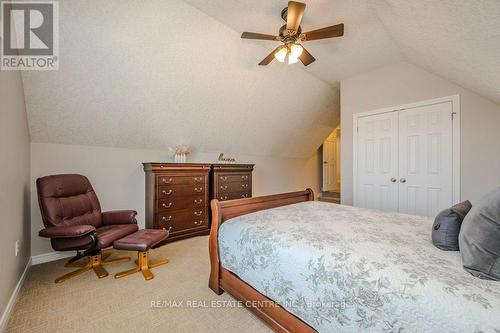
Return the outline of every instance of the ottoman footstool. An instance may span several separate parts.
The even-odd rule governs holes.
[[[118,240],[114,241],[113,246],[114,249],[122,250],[137,251],[138,253],[138,258],[135,263],[138,266],[129,270],[118,273],[113,276],[117,279],[139,272],[141,272],[146,280],[150,280],[154,278],[154,276],[150,269],[170,262],[166,259],[162,259],[154,261],[149,261],[149,250],[160,247],[165,243],[164,241],[168,238],[169,232],[163,229],[143,229]]]

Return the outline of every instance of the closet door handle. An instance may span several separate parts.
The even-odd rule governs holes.
[[[397,179],[393,177],[393,178],[390,179],[390,181],[394,183],[395,181],[396,183]]]
[[[405,178],[401,178],[400,181],[401,183],[405,183],[406,181],[406,179]]]

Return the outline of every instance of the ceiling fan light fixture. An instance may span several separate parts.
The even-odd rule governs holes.
[[[295,57],[291,54],[289,54],[288,59],[288,63],[289,65],[297,63],[299,59],[297,58],[299,57]]]
[[[287,47],[286,46],[282,46],[276,53],[275,51],[274,57],[280,62],[285,62],[285,58],[287,57],[288,51]]]
[[[290,56],[294,58],[296,58],[300,57],[303,51],[303,47],[299,44],[292,44],[290,48]]]

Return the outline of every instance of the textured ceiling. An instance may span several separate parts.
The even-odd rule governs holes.
[[[478,93],[500,104],[500,0],[428,0],[410,1],[382,0],[376,2],[374,6],[379,17],[393,39],[398,45],[402,53],[412,62],[453,82]]]
[[[410,61],[436,74],[500,103],[500,0],[309,0],[302,26],[305,31],[343,22],[345,26],[345,37],[328,40],[305,42],[307,48],[318,60],[306,68],[299,64],[288,66],[274,62],[266,67],[257,66],[258,62],[276,46],[276,42],[240,40],[241,31],[276,33],[283,23],[279,14],[288,1],[251,0],[176,0],[120,1],[75,0],[60,2],[60,70],[55,72],[23,72],[32,141],[128,147],[163,148],[185,143],[201,151],[225,151],[229,153],[306,157],[314,151],[337,123],[339,116],[338,85],[342,79],[402,60]]]
[[[307,5],[302,27],[306,31],[343,22],[345,26],[345,35],[341,38],[304,43],[309,51],[316,57],[317,61],[304,69],[336,87],[340,80],[399,60],[408,60],[447,79],[500,103],[500,0],[305,0]],[[286,0],[275,1],[261,0],[185,0],[189,3],[239,32],[246,31],[276,34],[283,22],[280,17],[280,10],[288,4]],[[266,46],[271,51],[275,42],[265,42],[245,40],[240,43]],[[257,64],[265,53],[253,59]]]
[[[188,144],[198,151],[298,157],[308,157],[316,150],[338,121],[338,90],[297,66],[284,66],[274,63],[266,68],[256,66],[255,61],[267,50],[254,45],[241,43],[240,34],[182,1],[151,1],[115,0],[97,1],[60,1],[60,70],[50,72],[24,72],[23,76],[31,137],[34,142],[44,142],[125,147],[164,148],[181,144]]]
[[[316,0],[305,1],[307,5],[304,17],[301,25],[303,32],[340,23],[345,23],[344,37],[324,40],[305,42],[304,46],[318,60],[303,70],[311,73],[332,85],[337,87],[340,80],[385,65],[402,60],[398,48],[387,33],[368,1],[352,0]],[[283,8],[287,6],[287,1],[251,0],[185,0],[190,4],[229,26],[240,34],[244,31],[277,34],[281,26],[286,23],[281,19],[280,13]],[[279,42],[267,41],[241,40],[244,45],[261,45],[267,48],[252,61],[256,64],[277,46]]]

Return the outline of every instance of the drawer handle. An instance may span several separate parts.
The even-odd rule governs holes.
[[[168,202],[168,205],[164,203],[161,205],[165,208],[170,208],[172,205],[171,201],[169,204]]]
[[[203,187],[198,187],[200,188],[194,188],[194,191],[199,193],[203,191]]]
[[[169,179],[165,178],[162,178],[162,181],[165,183],[171,183],[172,182],[172,178],[167,178]]]
[[[227,176],[221,176],[220,178],[221,180],[226,181],[227,180]]]
[[[221,186],[219,187],[223,190],[227,190],[228,186],[226,184],[225,186]]]
[[[162,193],[165,195],[169,195],[172,194],[173,190],[172,192],[172,189],[167,190],[169,191],[163,190],[162,189]]]
[[[193,181],[200,182],[204,179],[201,177],[194,177],[193,179],[195,180]]]
[[[241,197],[243,198],[247,198],[248,196],[248,194],[242,194]]]
[[[241,185],[243,188],[247,188],[248,186],[248,184],[243,184]]]
[[[168,230],[170,232],[172,228],[172,226],[168,226],[170,227],[168,229],[164,228],[162,229],[164,230]]]
[[[168,216],[168,218],[164,216],[162,218],[163,221],[170,221],[172,218],[172,216]]]
[[[221,196],[220,199],[222,200],[226,200],[229,198],[226,196]]]
[[[205,221],[201,220],[199,221],[194,221],[194,224],[198,226],[202,225],[204,222]]]
[[[199,204],[200,204],[204,201],[201,199],[196,199],[195,198],[194,203]]]
[[[199,216],[201,216],[203,213],[203,211],[196,212],[195,210],[194,215]]]

